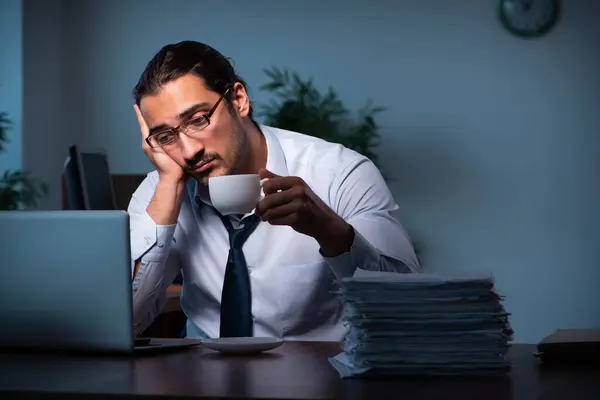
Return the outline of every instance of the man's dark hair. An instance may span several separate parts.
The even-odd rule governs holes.
[[[134,101],[139,105],[143,96],[156,94],[162,86],[187,74],[192,74],[203,79],[208,89],[222,95],[237,82],[241,83],[248,91],[247,85],[236,73],[230,61],[215,49],[205,44],[194,41],[183,41],[178,43],[164,46],[148,63],[133,91]],[[231,91],[226,100],[230,108]],[[252,120],[252,106],[249,115]]]

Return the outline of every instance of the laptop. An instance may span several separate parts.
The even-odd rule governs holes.
[[[55,350],[135,354],[143,352],[189,347],[201,344],[199,339],[135,339],[133,327],[132,289],[129,229],[129,217],[126,211],[0,211],[0,347],[6,349]]]

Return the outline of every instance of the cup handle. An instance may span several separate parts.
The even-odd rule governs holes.
[[[265,196],[263,191],[262,188],[265,182],[266,182],[271,178],[265,178],[260,180],[260,186],[261,188],[259,201],[263,199]]]

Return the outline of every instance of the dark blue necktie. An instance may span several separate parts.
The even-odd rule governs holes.
[[[229,218],[218,213],[229,234],[230,248],[225,271],[222,293],[221,304],[220,337],[253,337],[253,324],[251,308],[251,288],[248,268],[242,247],[259,222],[259,218],[254,214],[242,219],[240,228],[234,229]]]

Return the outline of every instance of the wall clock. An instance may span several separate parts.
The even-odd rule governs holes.
[[[510,32],[518,37],[527,38],[532,38],[541,36],[549,32],[557,22],[560,14],[560,0],[499,0],[499,18],[503,26]]]

